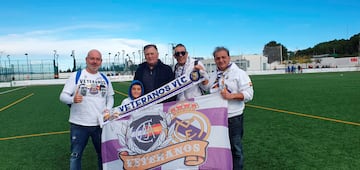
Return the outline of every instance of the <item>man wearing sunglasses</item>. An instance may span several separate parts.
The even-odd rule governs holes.
[[[192,71],[197,70],[199,70],[201,76],[205,77],[204,83],[205,82],[208,76],[204,68],[205,68],[203,64],[199,61],[196,60],[189,57],[186,48],[183,44],[177,44],[174,49],[174,57],[177,61],[177,63],[174,67],[174,70],[175,78],[179,77],[185,74],[190,75]],[[199,84],[177,95],[177,101],[182,101],[190,99],[199,96],[201,96],[205,90],[205,87],[201,84],[203,83],[199,83]]]
[[[134,80],[138,80],[142,82],[144,86],[144,94],[146,94],[160,87],[173,80],[174,80],[174,75],[171,67],[165,64],[159,59],[159,55],[157,47],[153,44],[150,44],[143,47],[146,62],[140,64],[135,73]],[[163,103],[171,101],[173,101],[177,98],[173,97],[163,101]]]

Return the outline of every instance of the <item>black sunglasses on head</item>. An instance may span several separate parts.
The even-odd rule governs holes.
[[[174,56],[175,55],[177,57],[179,57],[181,53],[182,56],[185,56],[186,52],[187,51],[182,51],[180,52],[175,52]]]

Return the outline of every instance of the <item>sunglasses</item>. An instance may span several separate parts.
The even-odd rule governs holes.
[[[177,57],[181,56],[180,55],[181,53],[182,56],[186,56],[184,55],[188,52],[184,51],[180,51],[182,52],[175,52],[174,56],[175,55]]]

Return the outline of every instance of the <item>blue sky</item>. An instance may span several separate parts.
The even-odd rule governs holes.
[[[1,61],[4,62],[6,54],[15,59],[24,59],[24,53],[28,53],[30,59],[41,58],[52,59],[55,49],[59,55],[59,66],[66,67],[72,61],[70,54],[73,49],[77,58],[83,59],[89,49],[96,48],[102,51],[104,59],[108,60],[109,52],[111,61],[115,53],[124,51],[131,56],[136,55],[135,63],[139,63],[138,52],[144,44],[153,43],[158,45],[161,59],[165,60],[165,55],[170,52],[171,43],[182,43],[187,46],[190,56],[210,57],[215,46],[228,46],[232,55],[261,53],[265,44],[273,40],[286,46],[290,51],[312,47],[318,43],[338,39],[347,39],[351,36],[360,32],[360,4],[358,0],[279,0],[275,1],[261,0],[227,0],[217,1],[213,0],[201,1],[190,0],[174,1],[148,0],[112,1],[104,0],[100,1],[82,0],[6,0],[0,2],[0,50],[2,54]],[[166,62],[171,62],[167,56]]]

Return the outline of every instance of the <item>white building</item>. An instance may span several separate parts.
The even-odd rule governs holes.
[[[313,62],[312,64],[316,67],[325,67],[329,68],[340,67],[352,67],[359,66],[360,62],[360,57],[347,57],[337,58],[333,57],[328,54],[323,54],[325,55],[317,55],[313,56]]]
[[[268,62],[267,57],[257,54],[253,54],[249,55],[240,55],[230,56],[231,58],[231,62],[235,63],[237,66],[245,71],[260,71],[267,70],[271,69],[269,64],[266,62]],[[216,71],[216,66],[215,62],[213,58],[209,59],[205,59],[200,61],[205,65],[207,71],[210,72]]]

